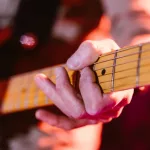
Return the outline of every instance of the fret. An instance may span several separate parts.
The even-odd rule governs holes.
[[[29,94],[30,92],[28,102],[28,108],[33,108],[38,106],[38,93],[39,89],[35,84],[34,80],[34,76],[38,73],[40,72],[38,71],[34,71],[32,74],[31,79],[30,83],[31,82],[29,89]],[[43,73],[43,70],[42,71]]]
[[[117,91],[130,88],[135,86],[136,84],[136,75],[137,71],[136,70],[139,50],[139,46],[135,46],[125,51],[122,48],[120,52],[118,50],[118,52],[117,56],[122,58],[118,58],[116,61],[115,72],[116,70],[115,74],[115,78],[114,91]],[[125,56],[127,57],[124,57]],[[123,65],[120,65],[121,64]]]
[[[142,86],[150,84],[150,43],[147,43],[142,46],[142,51],[146,51],[144,52],[142,52],[141,55],[140,67],[139,78],[139,86]]]
[[[15,103],[18,95],[17,91],[18,93],[17,87],[16,87],[18,84],[18,82],[19,78],[15,77],[17,78],[10,78],[7,89],[7,91],[4,96],[3,99],[2,111],[6,112],[13,111],[14,107],[15,109]],[[15,84],[16,86],[14,86]]]
[[[116,52],[111,53],[102,55],[94,65],[93,69],[98,77],[98,82],[101,86],[104,93],[109,93],[112,91],[116,91],[125,89],[132,88],[136,86],[137,67],[137,63],[139,58],[139,46],[132,46],[134,47],[127,48],[123,48],[118,51],[116,57],[115,54]],[[103,69],[105,69],[105,73],[103,76],[102,73]]]
[[[25,91],[25,95],[24,104],[24,108],[29,108],[30,106],[29,107],[30,97],[30,93],[31,95],[30,90],[31,86],[33,83],[33,74],[27,74],[26,84]]]
[[[104,53],[104,57],[102,54],[103,57],[99,57],[99,58],[96,62],[93,67],[93,69],[98,78],[98,82],[101,86],[103,90],[103,92],[107,93],[112,91],[112,74],[114,62],[113,60],[115,56],[115,53],[109,53],[109,56],[107,53],[106,57]],[[106,81],[110,81],[111,82],[106,82]],[[103,73],[104,72],[106,73]],[[104,83],[101,83],[102,82]]]
[[[123,64],[124,64],[132,60],[132,61],[136,61],[138,59],[139,47],[135,47],[130,49],[127,51],[125,51],[119,52],[119,50],[117,56],[120,57],[122,58],[118,58],[116,61],[116,65]],[[124,56],[129,55],[126,57]]]
[[[18,96],[19,94],[18,101],[19,105],[18,106],[19,109],[24,109],[25,108],[26,98],[27,94],[28,84],[30,84],[28,81],[28,75],[27,74],[24,76],[20,77],[21,83],[20,81],[20,86],[18,90]]]
[[[139,45],[139,51],[137,65],[137,69],[136,80],[136,84],[137,88],[139,85],[139,81],[140,71],[140,67],[141,57],[142,49],[142,45]]]
[[[34,103],[35,96],[37,89],[36,85],[33,83],[32,82],[29,88],[29,92],[28,103],[28,108],[32,108],[35,107],[35,101]]]
[[[114,91],[114,85],[115,73],[116,63],[117,51],[119,50],[116,50],[114,56],[114,60],[112,72],[112,82],[111,80],[112,84],[112,91]]]
[[[38,93],[38,105],[39,107],[53,104],[53,102],[49,100],[50,101],[45,101],[48,99],[46,95],[40,90]]]

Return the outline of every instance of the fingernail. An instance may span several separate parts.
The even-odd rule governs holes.
[[[47,77],[43,74],[39,74],[37,75],[36,75],[34,79],[35,79],[35,81],[39,82],[46,78]]]
[[[35,76],[34,80],[35,80],[37,86],[42,89],[44,88],[46,83],[47,83],[46,80],[46,76],[44,74],[40,74],[40,75]]]
[[[95,78],[93,74],[89,74],[89,72],[88,68],[84,68],[81,72],[81,78],[85,78],[83,79],[86,80],[88,82],[94,82],[95,80]]]
[[[68,58],[67,65],[70,69],[77,69],[75,68],[79,67],[80,63],[80,58],[77,56],[72,56],[69,60]]]

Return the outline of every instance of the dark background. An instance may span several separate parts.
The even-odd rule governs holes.
[[[101,16],[103,12],[102,6],[100,6],[98,1],[81,1],[81,3],[77,5],[72,5],[70,9],[66,15],[65,14],[65,19],[76,21],[82,30],[79,37],[73,43],[69,43],[61,39],[57,39],[52,37],[52,28],[57,18],[56,14],[62,4],[71,5],[66,2],[68,1],[50,0],[43,0],[45,1],[37,0],[22,0],[19,6],[19,8],[16,16],[15,16],[13,25],[9,27],[11,31],[11,34],[7,40],[0,45],[0,77],[2,80],[10,77],[10,76],[34,70],[66,62],[67,58],[75,51],[86,35],[98,25]],[[14,137],[19,134],[27,134],[28,130],[31,126],[35,125],[39,122],[35,118],[34,114],[35,110],[28,110],[30,111],[21,112],[12,114],[5,116],[0,117],[0,150],[5,150],[9,149],[8,141]],[[30,49],[26,48],[20,43],[20,39],[22,35],[29,34],[27,33],[32,33],[37,38],[38,42],[35,48]]]

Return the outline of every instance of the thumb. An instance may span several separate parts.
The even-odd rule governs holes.
[[[68,59],[67,63],[67,67],[70,69],[75,70],[79,70],[92,64],[97,60],[99,56],[107,52],[109,52],[116,49],[119,49],[118,45],[112,40],[110,39],[105,39],[107,40],[97,41],[92,41],[88,40],[82,43],[74,54]]]

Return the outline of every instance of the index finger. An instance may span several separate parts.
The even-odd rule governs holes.
[[[105,39],[107,40],[97,41],[92,41],[88,40],[82,43],[79,47],[77,51],[68,59],[67,64],[68,68],[74,70],[79,70],[92,64],[97,60],[100,55],[113,50],[119,49],[119,47],[114,41],[110,39]]]

